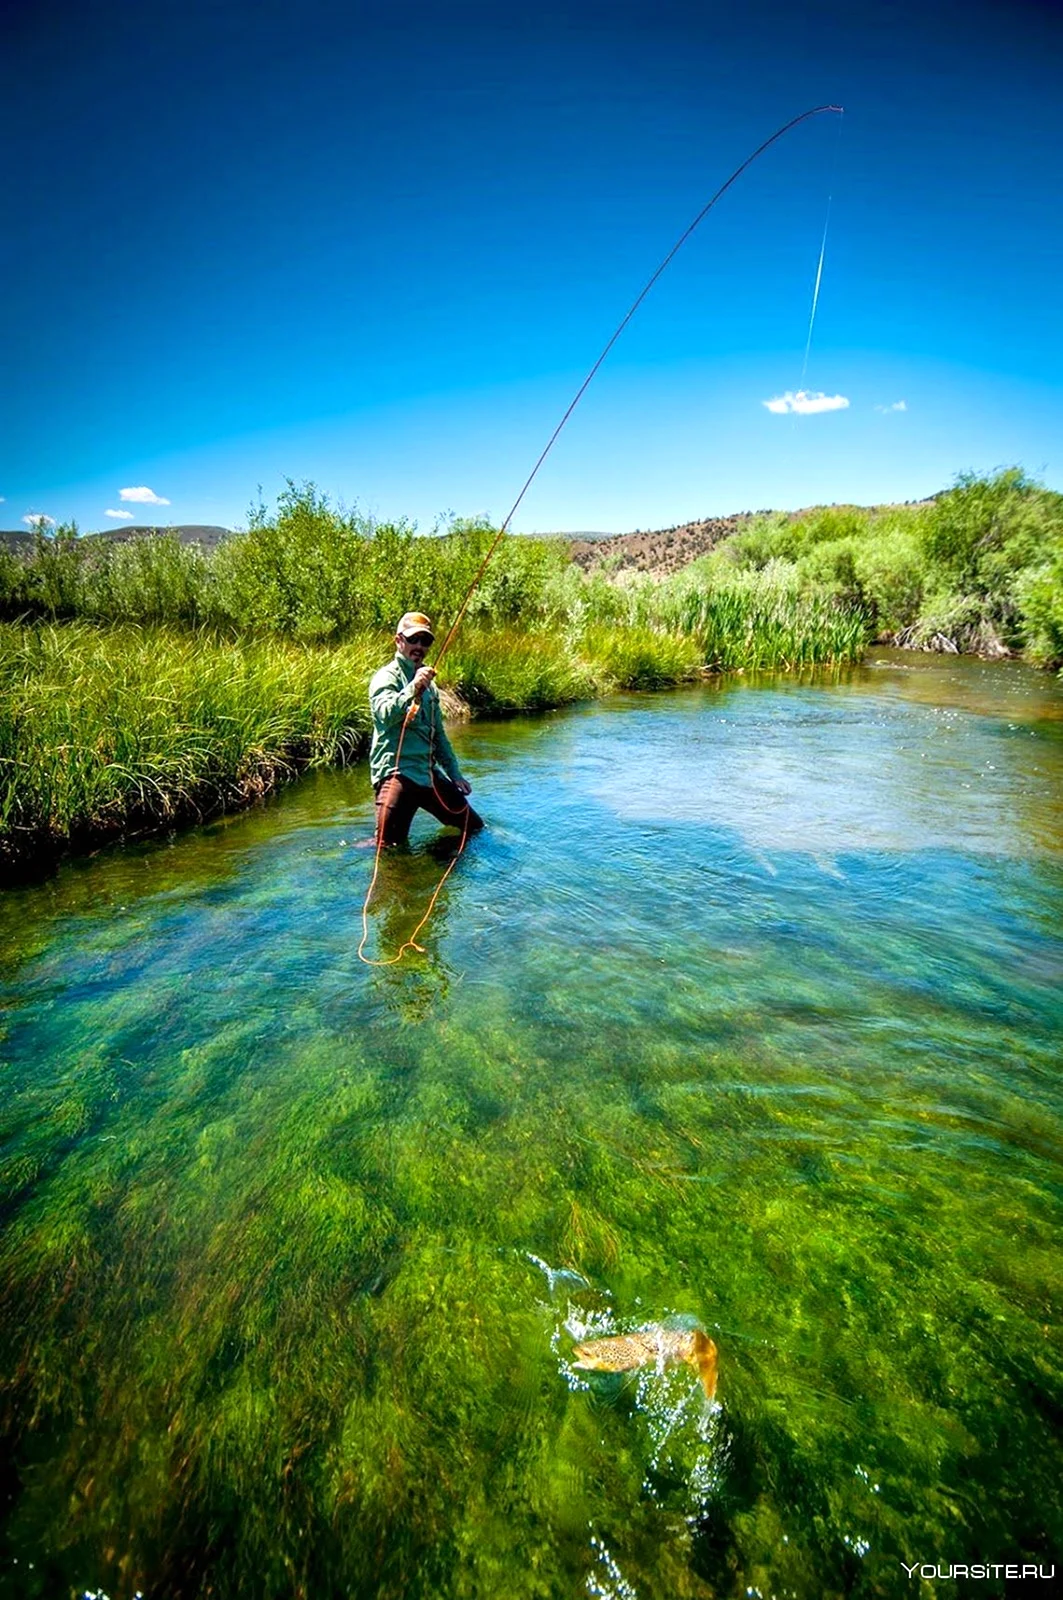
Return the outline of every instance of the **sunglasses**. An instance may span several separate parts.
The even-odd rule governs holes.
[[[433,643],[433,635],[425,633],[417,633],[417,634],[405,636],[407,644],[428,647]]]

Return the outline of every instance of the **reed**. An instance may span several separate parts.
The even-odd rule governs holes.
[[[554,622],[569,631],[598,624],[647,626],[666,632],[684,631],[687,614],[702,629],[712,663],[724,666],[842,658],[849,648],[844,625],[836,640],[826,601],[835,601],[839,616],[860,609],[877,637],[916,641],[947,638],[950,648],[1023,651],[1042,665],[1062,664],[1063,499],[1012,467],[987,476],[962,475],[950,489],[922,504],[873,508],[831,506],[802,513],[761,515],[712,553],[660,585],[586,577],[568,563],[564,542],[513,536],[503,539],[470,599],[469,619],[532,626]],[[248,527],[208,555],[166,533],[124,544],[77,536],[73,526],[38,534],[28,560],[0,551],[0,616],[180,624],[335,643],[384,627],[413,603],[441,618],[455,615],[495,535],[486,519],[453,519],[422,537],[408,521],[384,522],[333,504],[314,485],[290,483],[273,510],[252,506]],[[776,597],[809,600],[807,616],[791,604],[751,607],[733,596],[765,585]],[[763,637],[755,649],[743,643],[751,614]]]
[[[526,631],[503,633],[474,623],[461,628],[444,660],[442,676],[474,711],[509,712],[541,710],[592,697],[602,686],[592,666],[575,652],[560,629],[541,626]]]
[[[126,626],[105,630],[79,623],[33,627],[0,626],[0,851],[8,860],[74,840],[156,829],[184,817],[199,817],[254,798],[297,769],[348,760],[361,750],[369,729],[364,684],[378,653],[364,640],[329,651],[277,640],[231,641],[200,633]]]
[[[651,687],[688,678],[700,668],[710,671],[777,669],[808,665],[848,663],[859,659],[868,641],[870,621],[864,608],[823,588],[803,591],[786,565],[776,561],[760,572],[733,571],[723,583],[695,567],[659,584],[646,579],[621,589],[597,579],[588,584],[586,594],[570,603],[591,655],[598,654],[606,664],[630,660],[632,670],[615,673],[615,686]]]
[[[698,639],[705,665],[714,671],[787,668],[817,664],[838,664],[858,660],[867,646],[867,618],[860,610],[842,605],[825,595],[762,594],[749,590],[733,589],[685,595],[680,605],[686,629]]]
[[[715,590],[769,571],[799,594],[822,594],[864,610],[876,636],[896,642],[979,653],[1023,653],[1039,665],[1063,665],[1063,495],[1047,489],[1014,467],[987,475],[961,474],[952,487],[924,503],[872,508],[845,506],[823,507],[790,516],[763,516],[681,574]]]

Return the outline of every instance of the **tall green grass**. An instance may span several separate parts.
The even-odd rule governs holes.
[[[345,761],[361,754],[369,735],[367,680],[392,650],[389,628],[333,644],[273,637],[230,638],[207,629],[122,624],[104,627],[84,622],[0,624],[0,865],[113,837],[151,831],[245,804],[306,767]],[[704,644],[695,633],[630,615],[625,622],[603,622],[587,616],[567,628],[554,621],[492,630],[476,619],[461,630],[444,662],[443,682],[474,710],[511,712],[549,708],[622,688],[647,689],[689,680],[703,667]],[[727,644],[728,664],[774,665],[794,654],[793,645],[761,650],[743,612]]]
[[[442,627],[456,615],[495,535],[484,521],[456,523],[435,537],[420,538],[405,524],[376,525],[356,513],[335,509],[311,485],[289,486],[272,515],[253,507],[249,528],[209,555],[166,534],[122,544],[77,539],[72,529],[38,538],[30,561],[0,560],[0,609],[20,622],[0,625],[0,860],[12,861],[110,837],[155,829],[244,803],[306,766],[345,760],[360,752],[368,736],[367,679],[389,654],[395,617],[414,605],[428,610]],[[739,579],[737,593],[645,584],[627,589],[579,574],[561,542],[507,537],[479,581],[445,665],[445,681],[474,710],[517,711],[547,708],[621,688],[647,689],[688,680],[705,667],[774,666],[853,657],[863,645],[859,622],[835,618],[828,603],[779,593],[762,579]]]
[[[1063,665],[1063,498],[1012,467],[987,476],[966,475],[929,503],[881,508],[823,507],[797,515],[762,515],[712,553],[661,584],[612,582],[602,574],[588,579],[569,563],[563,542],[509,536],[501,542],[469,602],[469,618],[527,627],[549,622],[571,631],[604,624],[698,633],[710,665],[776,665],[845,656],[852,619],[859,611],[877,636],[920,645],[943,638],[958,649],[1023,651],[1044,665]],[[384,523],[330,503],[312,484],[289,484],[272,512],[253,506],[248,527],[209,555],[166,534],[118,544],[63,528],[53,535],[38,534],[29,560],[0,555],[0,616],[209,626],[226,632],[336,642],[386,626],[413,604],[443,620],[455,615],[495,535],[485,519],[456,521],[426,537],[404,521]]]
[[[784,575],[769,567],[763,573],[732,578],[728,585],[709,586],[683,573],[646,593],[642,607],[658,620],[697,642],[703,665],[714,671],[791,668],[821,663],[834,664],[851,662],[861,657],[868,640],[868,619],[864,610],[852,601],[823,590],[802,591]]]
[[[602,689],[601,681],[588,662],[575,654],[557,628],[534,626],[525,631],[492,631],[475,622],[459,630],[441,668],[442,677],[474,711],[511,712],[541,710],[592,697]]]
[[[287,641],[226,641],[204,634],[127,626],[104,630],[82,623],[28,627],[0,626],[0,855],[10,860],[73,840],[157,828],[179,818],[198,816],[252,799],[300,767],[346,760],[361,750],[369,731],[366,679],[379,654],[364,641],[327,651]]]
[[[697,676],[703,664],[702,651],[696,638],[663,628],[634,622],[623,626],[601,622],[587,626],[579,638],[579,648],[591,667],[601,692],[617,689],[649,690],[690,680]]]

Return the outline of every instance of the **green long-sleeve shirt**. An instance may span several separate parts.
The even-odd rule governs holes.
[[[374,787],[396,771],[396,756],[404,718],[413,698],[412,681],[417,669],[406,657],[396,654],[392,661],[375,673],[368,686],[373,723],[373,731],[370,755],[370,775]],[[444,728],[439,696],[434,685],[429,685],[422,696],[420,713],[408,724],[402,744],[400,771],[402,776],[426,787],[430,786],[432,764],[456,782],[461,779],[460,769]]]

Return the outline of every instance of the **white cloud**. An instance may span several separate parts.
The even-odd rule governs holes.
[[[23,516],[21,520],[26,524],[32,527],[38,527],[46,525],[55,526],[55,519],[42,513],[30,513]]]
[[[122,520],[132,520],[134,516],[132,512],[120,509],[107,509],[105,515],[110,518]]]
[[[167,505],[171,503],[169,499],[156,495],[154,491],[145,486],[119,489],[120,499],[124,501],[144,504]]]
[[[875,405],[875,411],[882,413],[905,412],[907,409],[906,401],[902,399],[889,405]]]
[[[841,395],[829,396],[822,393],[812,393],[801,390],[795,393],[787,391],[784,395],[762,402],[767,409],[776,414],[813,414],[849,408],[849,399]]]

